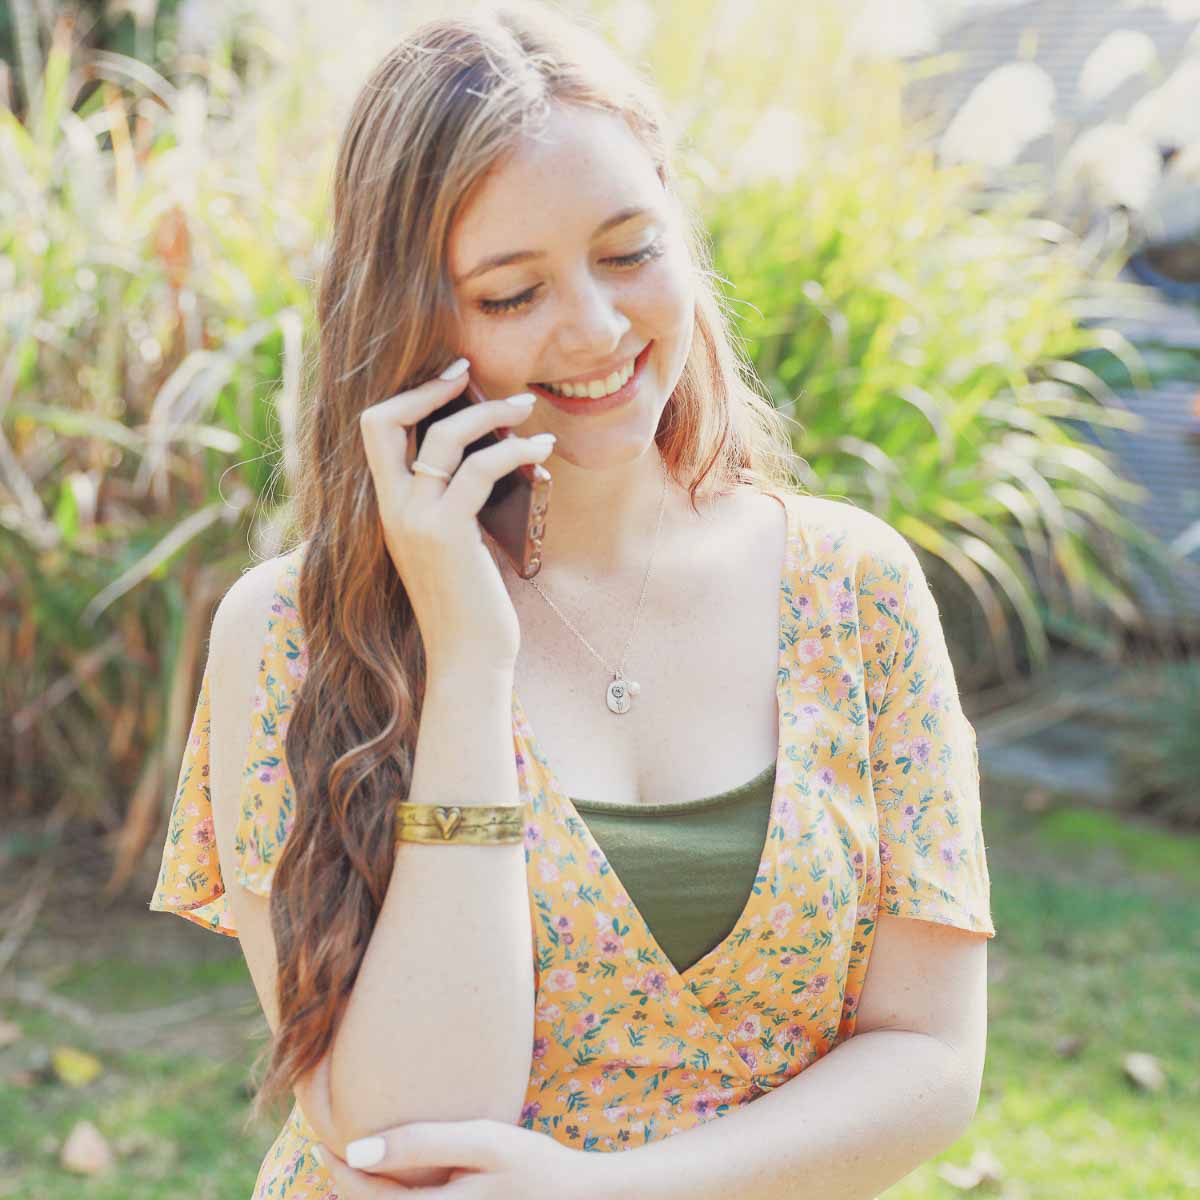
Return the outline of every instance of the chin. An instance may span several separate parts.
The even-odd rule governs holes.
[[[600,471],[627,465],[637,460],[654,447],[656,426],[639,423],[609,429],[560,433],[552,455],[544,463],[553,476],[555,462],[562,461],[581,470]]]

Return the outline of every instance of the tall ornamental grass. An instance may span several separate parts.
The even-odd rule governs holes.
[[[670,81],[679,111],[688,113],[693,183],[714,238],[717,264],[758,374],[798,424],[794,442],[806,465],[803,482],[816,493],[847,497],[881,515],[912,541],[935,575],[967,603],[980,636],[969,637],[965,615],[951,611],[948,623],[970,638],[962,675],[981,683],[1022,663],[1044,664],[1051,634],[1115,655],[1126,630],[1141,625],[1133,579],[1144,568],[1166,583],[1166,550],[1131,519],[1146,492],[1119,474],[1115,457],[1082,436],[1079,426],[1135,430],[1142,423],[1094,367],[1147,382],[1138,351],[1103,321],[1139,304],[1137,290],[1116,282],[1121,256],[1037,215],[1043,197],[1029,192],[991,193],[977,172],[938,167],[929,131],[905,123],[903,90],[918,68],[872,57],[853,6],[749,2],[714,5],[706,38],[671,39],[671,17],[664,13],[644,47],[656,76]],[[621,3],[608,12],[614,32],[630,5]]]
[[[114,863],[110,892],[121,887],[160,823],[182,756],[214,603],[251,558],[275,553],[288,518],[287,480],[327,215],[332,154],[345,109],[384,46],[440,6],[298,3],[243,6],[223,24],[181,32],[178,55],[159,65],[77,48],[69,19],[60,21],[28,114],[0,111],[0,588],[0,710],[15,736],[0,740],[0,776],[12,781],[0,804],[27,813],[54,808],[99,826]],[[938,170],[899,119],[899,74],[856,53],[832,5],[596,2],[564,6],[590,17],[656,78],[674,108],[690,187],[713,232],[716,263],[763,386],[796,417],[796,445],[813,492],[848,496],[876,511],[968,585],[997,647],[1006,645],[1011,611],[1035,659],[1067,609],[1137,619],[1123,588],[1128,551],[1142,540],[1114,506],[1134,493],[1093,445],[1072,439],[1063,416],[1117,425],[1130,418],[1072,356],[1097,345],[1137,367],[1129,348],[1089,319],[1106,304],[1075,241],[1014,205],[989,205],[968,174]]]

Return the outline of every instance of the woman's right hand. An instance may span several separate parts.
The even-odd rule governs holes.
[[[523,463],[540,463],[548,457],[554,445],[513,435],[464,457],[466,447],[497,427],[518,425],[533,410],[505,399],[474,404],[431,424],[421,445],[413,447],[415,425],[461,393],[469,376],[465,370],[453,380],[435,378],[367,408],[360,415],[361,432],[372,477],[386,546],[411,602],[425,648],[428,672],[460,667],[470,670],[513,671],[520,646],[520,624],[498,568],[484,540],[477,516],[497,480]],[[452,474],[449,482],[409,470],[419,455],[421,462]]]

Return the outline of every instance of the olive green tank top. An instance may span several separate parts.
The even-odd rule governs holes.
[[[735,788],[704,799],[667,804],[635,805],[571,798],[615,874],[673,966],[683,972],[716,947],[733,930],[751,894],[766,842],[777,765],[774,761],[756,777]]]

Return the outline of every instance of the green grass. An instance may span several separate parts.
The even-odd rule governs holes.
[[[1059,1200],[1164,1200],[1200,1194],[1200,962],[1200,839],[1158,831],[1109,813],[1060,809],[1035,816],[1022,811],[1013,797],[988,787],[985,820],[997,937],[989,943],[989,1051],[979,1110],[970,1130],[957,1144],[886,1192],[889,1200],[938,1200],[962,1194],[937,1174],[944,1163],[965,1168],[979,1151],[997,1160],[999,1181],[979,1187],[979,1194]],[[1161,1093],[1141,1092],[1122,1072],[1122,1057],[1134,1050],[1155,1055],[1168,1079]],[[1064,1038],[1080,1038],[1077,1054],[1063,1058],[1056,1048]]]
[[[1138,826],[1128,819],[1111,812],[1068,808],[1049,814],[1042,823],[1041,836],[1047,844],[1092,851],[1102,855],[1114,855],[1131,868],[1149,872],[1160,871],[1183,874],[1190,870],[1194,879],[1200,869],[1200,852],[1195,838],[1166,838],[1153,826]]]
[[[248,1136],[241,1129],[248,1102],[247,1070],[260,1044],[245,1034],[249,1015],[258,1009],[241,955],[223,962],[144,962],[107,958],[73,967],[53,992],[96,1013],[134,1013],[219,991],[221,1012],[206,1020],[209,1042],[221,1048],[217,1053],[167,1053],[134,1049],[139,1037],[135,1021],[122,1050],[114,1050],[103,1018],[92,1028],[77,1025],[41,1010],[5,1003],[2,1014],[22,1026],[23,1040],[0,1053],[0,1196],[43,1200],[153,1200],[182,1195],[191,1200],[243,1200],[252,1194],[259,1163],[276,1134],[265,1127]],[[58,1166],[58,1150],[78,1119],[92,1120],[109,1142],[119,1163],[110,1173],[89,1178],[71,1174]],[[46,1064],[50,1052],[60,1044],[95,1053],[105,1070],[94,1082],[71,1089],[54,1079]],[[34,1086],[11,1086],[11,1071],[33,1069]],[[157,1045],[173,1036],[151,1026],[144,1037],[148,1044]],[[235,989],[239,981],[246,988],[240,999]]]
[[[252,1194],[259,1161],[274,1137],[268,1132],[248,1140],[239,1128],[246,1102],[242,1066],[238,1061],[214,1062],[192,1056],[176,1058],[133,1053],[108,1063],[103,1077],[79,1092],[48,1084],[29,1090],[0,1089],[0,1123],[12,1148],[8,1183],[0,1183],[0,1195],[56,1200],[155,1200],[179,1196],[194,1200],[244,1200]],[[126,1150],[110,1174],[86,1179],[60,1169],[50,1143],[60,1144],[80,1117],[93,1120],[113,1145]]]
[[[128,959],[105,959],[77,966],[56,987],[57,994],[82,1002],[102,996],[106,1010],[125,1012],[178,1002],[182,998],[195,997],[206,989],[231,987],[240,984],[251,987],[248,972],[240,955],[222,960],[194,962],[183,960],[170,960],[154,963],[152,969],[131,970]]]
[[[966,1136],[885,1193],[889,1200],[948,1200],[963,1193],[938,1173],[947,1166],[965,1168],[981,1150],[997,1162],[999,1182],[978,1185],[975,1195],[1067,1200],[1161,1200],[1196,1195],[1200,1182],[1200,932],[1200,840],[1154,830],[1110,814],[1061,810],[1029,815],[1010,797],[985,784],[985,826],[998,937],[989,944],[989,1049],[980,1109]],[[238,947],[157,913],[133,912],[130,936],[96,947],[80,944],[77,964],[55,970],[53,992],[100,1014],[152,1009],[209,993],[217,1010],[207,1016],[211,1048],[170,1051],[183,1035],[160,1032],[135,1049],[107,1050],[104,1035],[65,1024],[45,1012],[6,1004],[0,1012],[21,1024],[25,1037],[0,1055],[0,1196],[57,1200],[247,1200],[276,1127],[243,1133],[248,1067],[260,1043],[247,1035],[261,1023]],[[94,1083],[76,1091],[42,1077],[30,1088],[9,1086],[11,1071],[39,1060],[59,1041],[98,1052],[106,1071]],[[57,1166],[57,1148],[79,1118],[90,1118],[120,1152],[112,1174],[91,1179],[69,1175]],[[1159,1093],[1140,1092],[1122,1073],[1122,1056],[1135,1050],[1156,1055],[1168,1080]],[[1062,1038],[1079,1038],[1077,1052],[1066,1058],[1057,1049]],[[194,1042],[199,1022],[185,1031]]]

